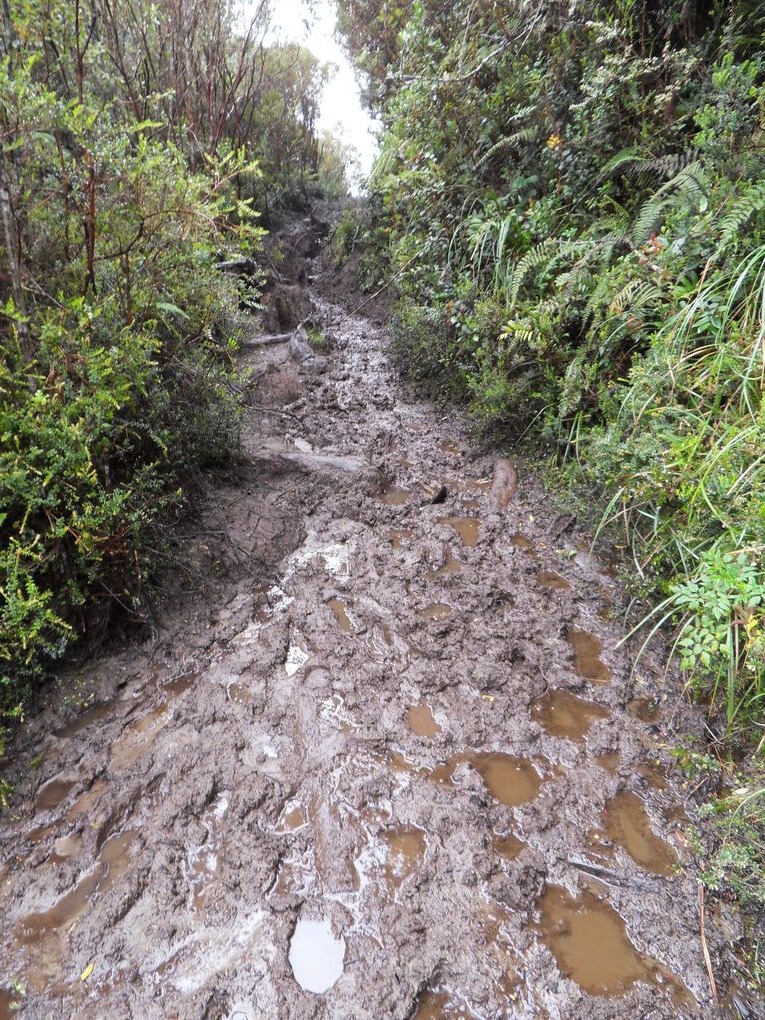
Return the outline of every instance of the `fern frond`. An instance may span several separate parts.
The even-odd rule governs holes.
[[[757,181],[750,185],[724,216],[720,224],[720,238],[716,254],[718,255],[734,241],[738,238],[743,227],[758,213],[762,212],[765,208],[765,182]]]

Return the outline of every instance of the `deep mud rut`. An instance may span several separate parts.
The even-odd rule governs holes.
[[[687,711],[670,698],[655,706],[662,682],[615,648],[622,632],[611,618],[615,584],[528,477],[491,491],[498,457],[476,453],[463,422],[403,398],[386,357],[387,338],[367,322],[318,300],[316,313],[333,348],[327,357],[298,365],[284,345],[246,354],[254,379],[242,463],[214,491],[190,546],[206,579],[201,593],[164,606],[153,640],[112,652],[67,680],[91,706],[86,712],[60,696],[25,731],[10,811],[2,817],[0,1017],[165,1018],[296,1018],[715,1017],[702,950],[697,885],[688,872],[683,795],[661,737],[670,714]],[[707,930],[710,952],[717,960],[729,932],[718,917]]]

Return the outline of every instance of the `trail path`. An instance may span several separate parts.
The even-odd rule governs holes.
[[[673,698],[655,704],[662,680],[638,669],[616,646],[622,631],[611,617],[616,585],[532,479],[518,479],[493,456],[477,453],[460,418],[405,399],[387,360],[385,334],[317,298],[317,315],[332,346],[327,357],[297,363],[285,344],[245,354],[254,374],[242,461],[212,493],[203,520],[188,537],[202,592],[166,603],[153,640],[112,651],[74,678],[92,705],[86,712],[60,698],[28,727],[11,811],[2,817],[0,1016],[228,1020],[327,1018],[660,1018],[716,1016],[700,942],[697,885],[686,872],[686,824],[680,780],[659,740],[666,719],[686,710]],[[10,1012],[14,980],[26,988],[19,1014]],[[718,922],[707,933],[715,959],[724,938]]]

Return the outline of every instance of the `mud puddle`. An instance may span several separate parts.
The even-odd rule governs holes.
[[[629,660],[616,624],[602,617],[601,581],[586,558],[561,559],[553,548],[556,516],[539,485],[498,454],[479,453],[458,417],[403,398],[388,360],[386,335],[315,296],[313,314],[332,348],[323,362],[296,365],[284,344],[246,353],[254,401],[235,478],[212,492],[194,554],[204,566],[204,592],[164,608],[153,641],[117,650],[87,666],[86,711],[73,719],[55,703],[27,729],[11,809],[2,819],[0,985],[6,1000],[21,987],[24,1017],[258,1020],[356,1018],[710,1017],[715,1015],[698,934],[696,884],[684,871],[682,797],[657,734],[662,718],[633,697]],[[725,951],[725,936],[709,924],[706,936],[715,959]],[[643,677],[650,693],[661,689],[662,677]],[[665,788],[644,777],[658,768]]]

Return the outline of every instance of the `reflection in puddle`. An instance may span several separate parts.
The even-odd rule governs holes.
[[[76,780],[52,780],[42,787],[35,800],[35,812],[50,810],[59,806],[66,798],[69,793],[76,784]]]
[[[553,590],[565,590],[570,588],[569,582],[563,577],[555,571],[541,571],[537,576],[537,582],[543,588]]]
[[[606,809],[606,832],[613,841],[623,846],[637,863],[654,874],[665,876],[672,874],[678,862],[673,849],[653,832],[642,800],[635,793],[624,791],[614,798]]]
[[[333,987],[342,974],[343,970],[345,950],[345,942],[342,937],[335,939],[328,921],[313,921],[301,919],[297,922],[290,944],[289,960],[295,979],[304,990],[318,994],[323,994]]]
[[[103,719],[112,712],[116,703],[116,698],[93,706],[78,717],[68,724],[54,731],[55,736],[63,739],[70,738],[78,733],[87,726],[92,723]]]
[[[357,728],[351,715],[345,706],[345,699],[341,694],[336,693],[321,703],[320,712],[321,718],[331,722],[335,725],[344,733],[349,734],[355,732]]]
[[[473,547],[477,544],[479,536],[480,523],[477,518],[472,517],[454,516],[438,518],[438,523],[443,523],[448,525],[456,531],[465,547]]]
[[[447,619],[452,613],[452,607],[444,603],[434,603],[426,607],[418,612],[418,616],[424,620],[435,620],[437,621]]]
[[[567,639],[574,651],[575,657],[575,669],[580,676],[598,683],[607,683],[612,679],[609,669],[599,658],[603,645],[596,636],[588,632],[573,627],[567,635]]]
[[[598,718],[606,718],[609,713],[605,708],[592,702],[578,697],[567,691],[558,690],[552,691],[535,703],[532,709],[532,716],[539,721],[549,735],[579,741],[583,740],[592,722]]]
[[[289,801],[285,804],[274,828],[274,832],[280,834],[285,834],[291,832],[295,832],[305,827],[308,823],[308,818],[306,810],[299,800],[294,799]]]
[[[413,532],[409,529],[391,529],[390,536],[391,545],[394,550],[399,550],[401,547],[403,542],[412,538]]]
[[[383,833],[389,850],[385,873],[389,882],[396,886],[400,886],[406,878],[417,872],[424,856],[426,847],[424,832],[418,829],[402,829]]]
[[[291,644],[288,649],[287,656],[284,664],[284,668],[287,676],[293,676],[300,670],[307,661],[310,655],[297,645]]]
[[[229,803],[227,795],[221,794],[202,816],[201,822],[207,832],[207,839],[204,844],[189,852],[186,876],[190,891],[192,909],[198,910],[204,906],[209,884],[215,877],[218,871],[219,861],[220,825],[226,815]]]
[[[346,610],[346,605],[340,598],[332,598],[326,603],[331,609],[341,630],[347,633],[355,633],[355,629],[350,619]]]
[[[411,707],[407,713],[407,725],[411,732],[418,736],[429,737],[434,737],[440,732],[442,728],[435,720],[431,709],[429,705],[424,703],[419,705]]]
[[[48,931],[59,929],[74,919],[84,910],[95,893],[105,893],[126,870],[128,851],[137,833],[133,829],[114,834],[105,841],[100,850],[98,865],[81,879],[76,886],[63,896],[49,910],[25,916],[19,923],[19,940],[26,945],[33,945]]]
[[[440,783],[453,783],[454,772],[461,764],[468,764],[480,775],[486,787],[495,799],[506,806],[517,806],[531,800],[537,795],[542,783],[541,778],[529,761],[499,752],[486,752],[471,754],[460,754],[453,757],[444,765],[436,768],[430,773],[430,777]]]
[[[442,563],[439,567],[429,570],[425,576],[426,580],[430,582],[436,581],[440,578],[454,575],[461,571],[461,563],[452,554],[448,547],[445,552],[445,557]]]
[[[651,979],[652,969],[648,960],[637,952],[627,937],[623,920],[611,906],[586,891],[576,900],[564,889],[551,884],[539,902],[542,936],[553,954],[562,974],[572,979],[588,993],[596,995],[618,995],[632,987],[636,981]]]
[[[385,504],[391,506],[399,506],[405,504],[411,495],[411,491],[392,486],[382,492],[381,501]]]

